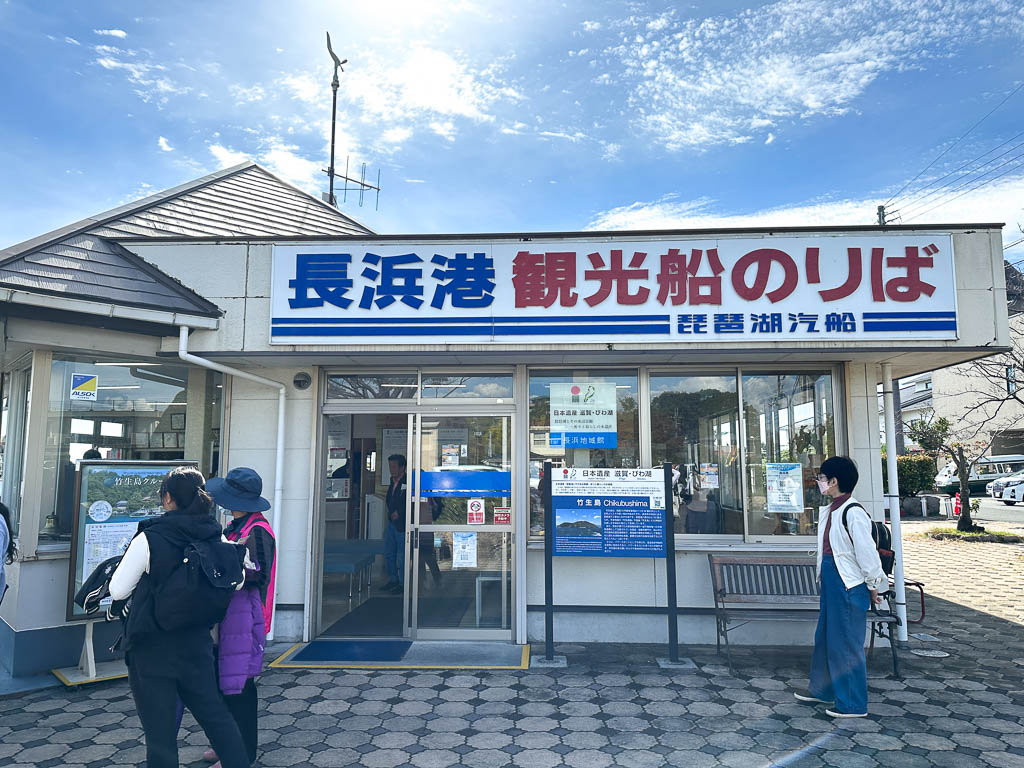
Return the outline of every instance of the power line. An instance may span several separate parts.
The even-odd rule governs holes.
[[[884,205],[887,205],[902,194],[905,190],[919,178],[939,160],[956,146],[976,128],[980,125],[993,113],[997,110],[1024,87],[1024,80],[1019,85],[998,104],[948,147],[944,150],[913,178],[908,182],[894,195],[888,199]]]
[[[981,168],[1018,149],[1024,147],[1024,141],[989,161],[971,173],[979,173],[973,178],[968,178],[967,180],[959,179],[962,183],[945,193],[946,196],[961,189],[965,186],[981,179],[996,170],[1003,167],[1008,163],[1012,162],[1024,156],[1024,152],[986,171],[981,172]],[[910,205],[898,210],[901,210],[906,213],[916,208],[920,208],[923,206],[935,201],[937,195],[941,193],[938,189],[927,195],[919,202],[915,205]],[[941,197],[937,199],[945,199]]]
[[[1019,163],[1017,166],[1010,167],[1005,171],[970,188],[959,194],[947,199],[942,200],[932,207],[908,217],[908,221],[918,217],[969,193],[992,182],[1001,177],[1021,167]],[[1024,160],[1024,155],[1014,159],[1015,161]],[[1003,162],[998,168],[1007,164]]]
[[[918,200],[929,197],[933,195],[943,188],[958,180],[954,179],[942,185],[930,193],[924,193],[929,187],[969,166],[989,154],[999,149],[1014,140],[1024,135],[1024,131],[1021,132],[993,148],[933,181],[926,185],[917,192],[917,196],[913,197],[903,204],[905,208],[911,206]],[[1018,147],[1024,145],[1024,141],[979,166],[980,169]],[[975,171],[970,171],[966,176]]]

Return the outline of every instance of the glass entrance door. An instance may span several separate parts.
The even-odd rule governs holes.
[[[511,415],[417,415],[413,447],[413,489],[405,584],[410,585],[405,608],[408,635],[423,639],[464,639],[477,638],[512,639],[513,513],[511,458]]]

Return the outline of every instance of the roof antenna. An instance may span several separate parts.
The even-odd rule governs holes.
[[[344,175],[335,173],[335,145],[337,94],[340,84],[338,73],[343,71],[343,65],[347,63],[347,59],[342,60],[333,52],[329,31],[326,35],[328,52],[334,63],[334,75],[331,83],[332,95],[332,111],[330,157],[330,163],[328,169],[323,169],[329,178],[329,192],[322,195],[325,202],[337,208],[338,204],[334,191],[335,177],[340,176],[345,182],[345,199],[347,199],[348,183],[352,182],[359,190],[359,206],[362,207],[365,190],[375,190],[377,194],[375,210],[379,210],[380,178],[380,171],[378,170],[376,186],[365,182],[366,167],[363,163],[361,178],[357,179],[348,177],[348,157],[346,161],[346,171]]]

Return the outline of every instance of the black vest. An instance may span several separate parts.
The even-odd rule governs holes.
[[[143,574],[134,592],[131,606],[125,628],[125,647],[127,651],[147,645],[177,643],[184,640],[184,636],[201,635],[209,636],[209,632],[204,628],[181,630],[176,632],[167,632],[159,628],[155,620],[153,598],[154,592],[182,560],[184,547],[193,541],[220,540],[221,529],[210,513],[187,514],[177,511],[170,511],[163,516],[140,523],[139,534],[145,533],[150,552],[149,572]]]

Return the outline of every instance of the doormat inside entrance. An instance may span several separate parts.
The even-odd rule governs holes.
[[[320,639],[307,643],[298,643],[269,665],[274,668],[353,668],[376,669],[529,669],[529,645],[519,646],[501,642],[441,641],[342,640]]]
[[[317,640],[307,645],[292,656],[291,660],[295,662],[394,662],[402,660],[412,643],[408,641],[372,641],[350,640]]]

